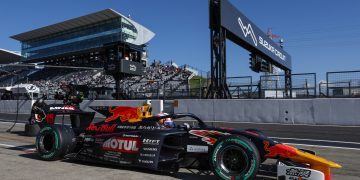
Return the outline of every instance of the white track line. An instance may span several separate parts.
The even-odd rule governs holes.
[[[16,148],[26,151],[34,151],[37,149],[33,148],[29,148],[29,149],[16,146],[15,145],[5,144],[0,143],[0,146],[8,148]]]
[[[283,143],[285,144],[298,146],[302,146],[315,147],[327,148],[338,149],[353,150],[359,150],[360,152],[360,148],[352,148],[344,147],[330,146],[314,145],[303,144],[291,143]]]
[[[11,122],[10,121],[6,122],[0,122],[0,124],[13,124],[15,122]],[[15,124],[27,124],[23,122],[22,122],[18,122]]]
[[[17,146],[6,144],[1,144],[0,142],[0,146],[12,148],[16,147]]]
[[[321,142],[339,143],[344,144],[355,144],[360,145],[360,143],[358,142],[354,142],[338,141],[326,140],[310,139],[293,138],[288,138],[278,137],[268,137],[271,138],[283,140],[293,140],[306,141]]]

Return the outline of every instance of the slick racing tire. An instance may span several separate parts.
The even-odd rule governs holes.
[[[72,141],[75,137],[73,130],[70,127],[62,125],[48,125],[41,128],[36,138],[36,148],[39,155],[43,160],[48,160],[48,161],[61,159],[63,156],[72,152],[75,146],[75,142]]]
[[[255,145],[248,139],[244,137],[240,136],[227,136],[222,139],[218,140],[214,147],[213,151],[211,155],[211,165],[213,169],[215,175],[220,179],[228,180],[232,179],[251,180],[255,178],[259,169],[260,163],[260,156],[258,151]]]
[[[267,137],[267,136],[263,131],[256,129],[247,129],[244,131],[247,131],[252,132],[257,134],[261,137]],[[265,162],[267,159],[265,156],[265,154],[261,154],[260,152],[260,155],[261,163]]]

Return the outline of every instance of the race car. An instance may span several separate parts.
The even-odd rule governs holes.
[[[258,175],[264,174],[268,176],[272,176],[282,180],[331,180],[330,168],[342,168],[338,164],[315,155],[315,153],[307,150],[301,150],[291,146],[280,143],[269,138],[259,130],[251,129],[247,130],[207,126],[200,118],[192,114],[173,114],[162,116],[153,116],[148,106],[140,107],[92,107],[98,112],[106,115],[106,120],[99,122],[92,122],[92,118],[86,119],[82,118],[82,123],[74,123],[70,126],[62,124],[54,124],[52,120],[44,121],[36,138],[36,151],[43,160],[71,159],[106,163],[114,165],[146,168],[157,171],[175,173],[181,168],[196,169],[203,171],[211,171],[220,179],[253,179]],[[162,125],[160,119],[172,118],[176,125],[171,127]],[[194,119],[197,123],[192,126],[186,123],[182,124],[176,124],[179,119]],[[278,160],[273,164],[262,164],[266,159],[273,159]],[[72,108],[67,108],[65,113],[71,113]],[[53,114],[48,120],[55,118]]]

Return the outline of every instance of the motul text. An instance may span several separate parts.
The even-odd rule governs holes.
[[[103,149],[108,151],[112,151],[128,153],[137,153],[139,150],[140,140],[137,138],[130,138],[116,137],[112,137],[104,142],[103,145]]]

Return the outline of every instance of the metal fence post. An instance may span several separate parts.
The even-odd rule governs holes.
[[[329,72],[327,72],[326,75],[326,89],[327,93],[326,94],[328,98],[329,96],[329,80],[328,82],[329,78]]]
[[[316,88],[317,80],[317,76],[315,72],[314,77],[315,79],[314,84],[314,94],[315,92],[314,97],[317,97],[317,86]],[[320,88],[319,91],[320,93]]]
[[[349,97],[351,97],[351,79],[349,82]]]

